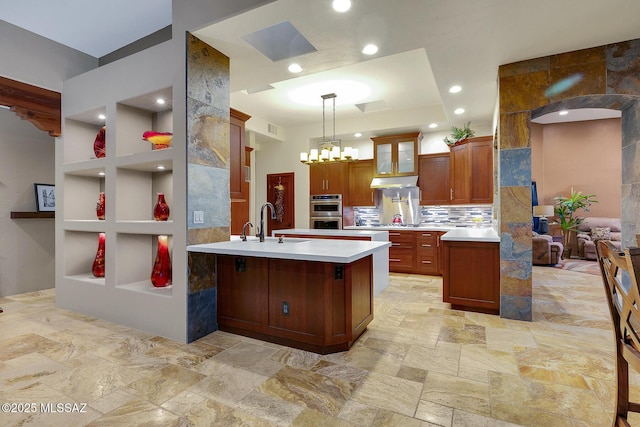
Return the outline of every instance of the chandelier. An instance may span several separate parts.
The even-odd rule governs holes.
[[[322,162],[345,161],[350,161],[357,160],[358,156],[358,150],[351,147],[344,147],[343,151],[341,145],[341,140],[335,137],[335,104],[337,95],[334,92],[329,94],[321,95],[322,99],[323,113],[323,135],[318,148],[313,148],[306,152],[300,152],[300,162],[307,164]],[[328,99],[331,99],[333,103],[333,138],[328,141],[325,135],[325,104]]]

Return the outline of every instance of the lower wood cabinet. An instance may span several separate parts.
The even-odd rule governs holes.
[[[414,273],[416,269],[416,232],[412,231],[406,231],[402,230],[394,231],[389,230],[389,240],[392,244],[389,250],[389,272],[410,273]]]
[[[223,255],[217,255],[217,277],[218,297],[217,316],[219,329],[225,331],[323,354],[347,350],[364,331],[373,318],[372,255],[349,264]]]
[[[498,314],[500,307],[499,243],[487,242],[443,241],[443,301],[451,304],[453,308],[461,308],[469,310]]]
[[[436,275],[440,274],[438,253],[439,249],[439,233],[432,231],[422,231],[416,233],[417,242],[417,257],[416,272],[420,274],[432,275]]]

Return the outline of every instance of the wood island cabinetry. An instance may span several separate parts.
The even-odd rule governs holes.
[[[224,255],[217,255],[218,309],[218,329],[276,343],[323,354],[348,350],[353,343],[364,331],[373,318],[372,255],[347,264],[285,259]]]
[[[389,230],[389,241],[391,242],[391,246],[389,249],[389,272],[410,273],[414,273],[416,268],[416,232],[412,231],[396,230]]]
[[[500,296],[499,243],[494,242],[452,241],[444,240],[443,245],[443,301],[451,303],[453,308],[461,308],[489,313],[498,314],[500,307]]]

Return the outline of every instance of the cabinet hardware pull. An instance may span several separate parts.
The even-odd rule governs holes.
[[[422,233],[422,236],[425,237],[430,237],[433,235],[430,233]]]
[[[453,188],[451,188],[450,191],[450,200],[453,200]]]
[[[423,244],[420,246],[425,247],[432,247],[432,245],[430,244]]]
[[[402,261],[400,259],[390,258],[389,261],[394,262],[398,262]]]
[[[433,262],[431,261],[423,260],[422,263],[425,264],[430,264]]]

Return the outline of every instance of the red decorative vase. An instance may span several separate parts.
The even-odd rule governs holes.
[[[99,131],[95,139],[93,147],[96,158],[104,158],[106,153],[106,128],[104,125]]]
[[[99,198],[96,206],[96,210],[97,218],[100,220],[105,220],[105,195],[104,191],[99,193]]]
[[[99,241],[98,248],[93,264],[92,268],[92,272],[95,277],[105,277],[105,233],[99,233]]]
[[[168,237],[165,235],[159,235],[157,239],[157,252],[151,276],[151,281],[154,287],[160,288],[171,285],[172,277],[172,268],[168,245]]]
[[[164,193],[158,193],[158,199],[154,209],[154,219],[157,221],[167,221],[169,217],[170,213],[170,209],[165,200]]]

